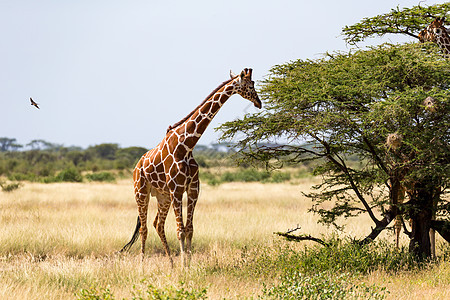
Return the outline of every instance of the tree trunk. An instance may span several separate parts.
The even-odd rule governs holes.
[[[431,254],[430,234],[429,234],[432,222],[434,202],[436,196],[439,196],[439,190],[433,183],[432,179],[428,179],[414,184],[414,187],[410,195],[411,199],[408,211],[411,219],[412,226],[411,237],[409,247],[410,252],[420,259],[430,258],[432,253]]]
[[[412,227],[411,237],[409,247],[409,251],[419,258],[426,258],[431,257],[431,252],[430,235],[429,235],[431,224],[431,210],[423,209],[413,215],[411,219]]]

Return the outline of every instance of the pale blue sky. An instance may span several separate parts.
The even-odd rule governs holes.
[[[299,0],[257,1],[214,1],[134,0],[128,1],[0,0],[0,137],[16,138],[23,145],[34,139],[42,139],[67,146],[73,145],[85,147],[102,143],[117,143],[123,147],[133,146],[154,147],[163,137],[167,127],[182,118],[201,102],[211,91],[228,78],[230,69],[237,73],[246,67],[253,68],[254,81],[262,80],[272,66],[297,59],[317,58],[326,51],[350,50],[340,35],[342,27],[353,24],[364,18],[387,12],[397,5],[401,7],[417,5],[418,1],[406,1],[380,0],[376,1],[346,0],[303,1]],[[199,142],[205,145],[216,142],[219,134],[213,129],[223,122],[241,117],[256,110],[251,104],[236,94],[222,108]],[[41,105],[40,111],[30,106],[29,96]],[[446,1],[421,1],[422,5],[430,5]],[[392,35],[383,41],[398,41]]]

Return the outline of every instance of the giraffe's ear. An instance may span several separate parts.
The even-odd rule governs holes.
[[[234,78],[238,75],[234,74],[234,73],[231,69],[230,71],[230,76],[232,80]]]
[[[245,77],[246,73],[244,70],[240,73],[240,78],[243,79]]]

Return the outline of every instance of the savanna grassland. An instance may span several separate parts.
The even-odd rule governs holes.
[[[145,260],[140,262],[139,245],[135,245],[129,253],[117,254],[118,250],[129,240],[134,229],[137,214],[130,180],[121,179],[114,183],[52,183],[48,184],[25,182],[22,187],[11,192],[0,192],[0,299],[157,299],[167,299],[160,295],[170,295],[178,299],[188,298],[231,299],[283,297],[284,292],[276,289],[297,276],[296,287],[316,287],[315,295],[335,289],[344,291],[343,298],[406,299],[450,299],[450,263],[448,259],[449,251],[438,238],[440,261],[414,268],[403,256],[405,252],[393,250],[392,232],[384,232],[378,245],[383,257],[379,266],[369,267],[369,261],[376,259],[367,252],[357,252],[344,245],[341,252],[323,252],[324,247],[312,242],[293,243],[276,236],[273,232],[284,231],[299,225],[302,232],[325,238],[349,235],[356,237],[365,236],[370,228],[370,219],[362,217],[349,220],[344,234],[318,224],[315,216],[307,212],[311,202],[300,193],[308,191],[318,179],[304,178],[285,183],[226,183],[214,186],[203,184],[195,215],[194,226],[193,255],[190,269],[182,269],[172,210],[166,222],[166,232],[171,249],[175,256],[175,267],[171,269],[156,232],[150,227]],[[151,223],[157,210],[154,199],[150,208],[149,218]],[[359,259],[366,262],[345,265],[345,261],[355,262]],[[385,267],[389,264],[398,264],[393,267]],[[351,292],[352,285],[357,291]]]

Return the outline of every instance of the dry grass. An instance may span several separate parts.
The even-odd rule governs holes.
[[[114,184],[98,183],[63,183],[47,184],[27,183],[19,190],[9,193],[0,192],[0,299],[73,299],[80,289],[92,286],[110,287],[116,298],[131,297],[132,286],[145,278],[157,287],[176,286],[183,280],[187,287],[207,288],[209,299],[252,297],[260,293],[263,283],[274,279],[244,273],[236,269],[245,264],[245,251],[268,248],[278,243],[285,243],[273,235],[273,231],[282,231],[300,225],[303,232],[318,236],[331,233],[332,229],[317,224],[317,217],[307,213],[311,203],[301,195],[301,191],[308,191],[314,180],[305,179],[293,184],[272,184],[244,183],[223,184],[215,187],[203,185],[195,216],[194,253],[190,270],[183,270],[180,265],[179,256],[175,257],[176,267],[171,270],[167,258],[162,256],[162,246],[154,230],[150,230],[147,246],[147,255],[143,264],[139,261],[138,246],[134,246],[130,253],[123,255],[115,254],[131,237],[137,215],[132,193],[132,182],[125,179]],[[448,262],[417,273],[404,273],[394,276],[380,271],[363,278],[366,282],[388,287],[391,292],[390,297],[401,299],[444,299],[449,297],[450,283]],[[362,217],[349,222],[346,230],[354,236],[365,236],[372,223],[366,218]],[[166,232],[170,246],[175,254],[179,253],[173,213],[169,214],[166,224]],[[151,203],[149,216],[151,222],[156,212],[155,200]],[[385,238],[390,238],[389,233],[385,233]]]

